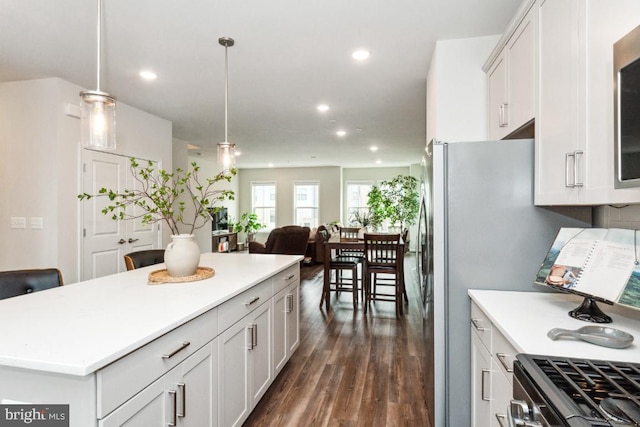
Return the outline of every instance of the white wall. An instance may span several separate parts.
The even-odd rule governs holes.
[[[75,283],[79,276],[80,234],[79,214],[81,206],[76,196],[80,191],[80,178],[81,156],[79,119],[65,114],[65,104],[79,105],[79,93],[83,88],[56,78],[5,83],[0,84],[0,178],[3,184],[0,189],[0,270],[55,267],[62,271],[65,283]],[[117,125],[118,153],[160,161],[164,168],[171,169],[171,123],[121,103],[117,105]],[[10,217],[24,217],[27,222],[27,229],[11,229]],[[43,218],[44,228],[40,230],[29,228],[30,218]]]
[[[427,141],[435,138],[442,141],[464,141],[487,140],[487,114],[486,75],[481,68],[501,36],[496,35],[481,37],[438,41],[435,47],[427,77],[427,120],[426,129]]]

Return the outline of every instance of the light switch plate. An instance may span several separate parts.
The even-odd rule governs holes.
[[[26,229],[26,218],[24,217],[11,217],[11,228],[14,229]]]
[[[30,228],[33,229],[43,229],[43,218],[41,217],[31,217],[30,220]]]

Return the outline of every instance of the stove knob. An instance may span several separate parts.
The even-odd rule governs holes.
[[[510,400],[510,410],[511,416],[516,421],[516,425],[525,425],[524,421],[530,419],[530,413],[528,403],[522,400]]]

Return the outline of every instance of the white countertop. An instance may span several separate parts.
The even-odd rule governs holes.
[[[633,362],[640,363],[640,311],[633,310],[620,306],[614,306],[598,303],[599,308],[613,319],[612,323],[602,325],[622,330],[635,336],[633,344],[625,349],[614,349],[596,345],[568,337],[562,337],[554,341],[548,338],[546,334],[552,328],[576,329],[588,325],[599,325],[574,319],[566,313],[579,306],[583,299],[578,296],[558,293],[470,290],[468,294],[490,319],[501,333],[509,340],[519,353],[594,359],[603,360]]]
[[[214,268],[215,274],[213,278],[195,282],[147,285],[147,279],[149,272],[164,268],[161,264],[4,300],[0,300],[0,366],[9,366],[82,376],[92,373],[145,344],[211,309],[269,277],[301,261],[301,256],[230,253],[207,253],[202,255],[200,265]]]

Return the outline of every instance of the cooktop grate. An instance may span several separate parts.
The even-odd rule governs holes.
[[[611,419],[611,414],[604,410],[601,405],[606,398],[620,399],[629,402],[636,408],[640,408],[640,365],[622,362],[615,362],[547,357],[533,357],[532,360],[538,367],[549,381],[575,405],[576,415],[595,420],[601,419]],[[572,414],[562,414],[566,417]]]

